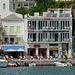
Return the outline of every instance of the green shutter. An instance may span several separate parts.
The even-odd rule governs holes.
[[[8,26],[4,26],[4,32],[7,33],[8,33]]]
[[[20,33],[20,26],[17,26],[17,33]]]
[[[19,38],[17,38],[17,42],[21,41],[21,39]]]
[[[10,34],[13,35],[14,33],[14,26],[11,26],[10,29]]]

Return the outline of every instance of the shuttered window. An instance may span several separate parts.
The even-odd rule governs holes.
[[[17,38],[17,42],[21,41],[21,38]]]
[[[4,32],[7,33],[8,33],[8,26],[4,26]]]
[[[17,26],[17,33],[20,33],[20,26]]]
[[[10,34],[13,35],[14,33],[14,26],[11,26],[10,29]]]

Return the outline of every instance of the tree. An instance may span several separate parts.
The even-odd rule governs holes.
[[[27,8],[21,7],[19,8],[17,8],[15,12],[23,15],[24,18],[24,15],[28,13],[28,12]]]

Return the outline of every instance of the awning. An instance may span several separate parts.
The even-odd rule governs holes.
[[[25,51],[25,50],[21,48],[17,50],[18,52],[21,51]]]
[[[4,51],[9,52],[21,51],[24,51],[24,46],[3,46],[4,50]]]
[[[17,51],[13,49],[9,49],[5,51],[8,52],[12,52]]]

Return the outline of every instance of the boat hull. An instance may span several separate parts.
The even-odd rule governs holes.
[[[16,64],[14,63],[8,63],[7,67],[16,67]]]
[[[0,68],[6,68],[8,63],[7,61],[3,62],[4,61],[0,61]]]
[[[55,65],[61,67],[67,66],[67,64],[66,63],[54,62]]]

